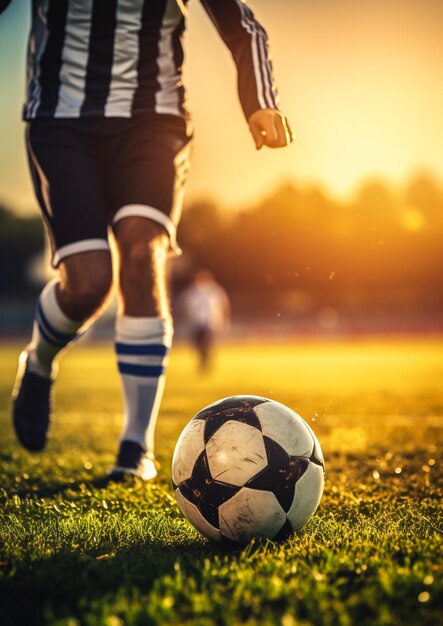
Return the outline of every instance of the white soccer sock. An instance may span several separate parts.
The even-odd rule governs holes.
[[[59,306],[56,295],[57,280],[53,280],[45,286],[38,299],[31,343],[24,349],[28,356],[28,366],[30,371],[45,377],[54,377],[56,373],[53,364],[55,358],[66,346],[79,337],[82,333],[78,332],[84,323],[71,320],[64,313]]]
[[[125,415],[121,440],[135,441],[144,447],[150,453],[154,453],[154,432],[165,383],[165,369],[169,359],[168,355],[172,342],[173,333],[172,320],[155,317],[140,318],[125,316],[118,316],[116,322],[116,349],[119,370],[121,375],[124,398]]]

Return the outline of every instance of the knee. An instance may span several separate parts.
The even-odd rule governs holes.
[[[71,289],[74,298],[82,308],[86,310],[91,314],[103,305],[111,289],[112,281],[112,274],[110,269],[102,269],[96,270],[90,274],[85,276],[74,284]]]
[[[119,281],[119,292],[123,309],[126,315],[141,316],[166,316],[169,311],[166,282],[165,277],[167,252],[169,240],[161,227],[150,224],[148,220],[141,218],[138,223],[129,219],[123,221],[116,237],[119,253],[120,266]]]
[[[103,306],[111,290],[112,284],[112,267],[110,262],[106,263],[97,264],[88,268],[84,268],[81,272],[68,277],[65,287],[65,292],[70,301],[77,311],[77,316],[85,319],[93,315]]]
[[[167,236],[162,234],[158,234],[150,238],[132,242],[122,247],[120,255],[121,271],[122,274],[144,277],[149,277],[155,269],[165,261],[167,246]]]

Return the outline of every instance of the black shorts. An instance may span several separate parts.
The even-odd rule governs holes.
[[[179,251],[176,241],[176,230],[181,214],[184,188],[189,172],[191,136],[183,119],[172,115],[144,115],[126,118],[68,119],[32,120],[27,127],[27,147],[30,167],[36,195],[40,205],[52,248],[52,261],[54,268],[67,256],[87,251],[108,249],[108,227],[129,216],[141,216],[159,223],[169,235],[171,247],[175,252]]]

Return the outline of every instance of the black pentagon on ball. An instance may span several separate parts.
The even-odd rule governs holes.
[[[314,433],[309,424],[305,424],[311,435],[313,442],[313,450],[311,455],[310,460],[313,464],[318,465],[324,468],[324,458],[318,442]]]
[[[247,406],[254,407],[265,402],[271,401],[267,398],[256,396],[240,395],[238,396],[233,396],[225,398],[217,402],[210,406],[203,409],[195,415],[193,419],[205,419],[214,412],[218,412],[227,409]]]
[[[228,421],[237,421],[243,423],[261,430],[261,426],[260,421],[254,411],[254,407],[265,402],[269,402],[269,399],[253,396],[234,396],[221,401],[214,405],[199,412],[193,419],[200,419],[206,421],[204,432],[204,439],[206,443],[222,425]]]
[[[286,520],[283,526],[278,532],[272,539],[276,542],[282,542],[288,539],[294,532],[294,530],[291,525],[289,521],[290,520]]]
[[[295,491],[295,486],[297,482],[305,472],[309,464],[309,460],[305,457],[289,456],[283,448],[271,438],[263,436],[268,462],[267,467],[250,480],[245,486],[254,489],[265,491],[270,491],[274,494],[283,510],[287,513],[291,507],[293,502]]]
[[[229,485],[212,479],[210,472],[206,452],[205,450],[198,458],[194,466],[192,476],[188,479],[182,482],[179,486],[180,491],[187,500],[196,505],[203,516],[211,525],[219,530],[219,506],[228,500],[240,490],[240,487]]]
[[[311,462],[322,467],[324,467],[324,462],[322,453],[320,451],[319,446],[315,438],[314,439],[314,448],[311,456],[310,459]]]

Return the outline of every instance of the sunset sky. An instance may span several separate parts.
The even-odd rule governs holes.
[[[319,183],[342,197],[350,194],[362,179],[371,176],[381,176],[394,182],[402,181],[416,171],[425,169],[443,179],[443,48],[441,41],[443,22],[443,1],[436,0],[250,0],[249,4],[268,31],[283,111],[289,116],[297,140],[289,149],[256,153],[236,95],[234,67],[229,55],[197,0],[192,0],[188,23],[186,76],[196,127],[194,159],[188,198],[209,197],[228,207],[246,206],[285,180]],[[24,154],[20,117],[24,88],[26,38],[28,29],[30,0],[16,0],[0,20],[0,200],[23,211],[35,207]]]

